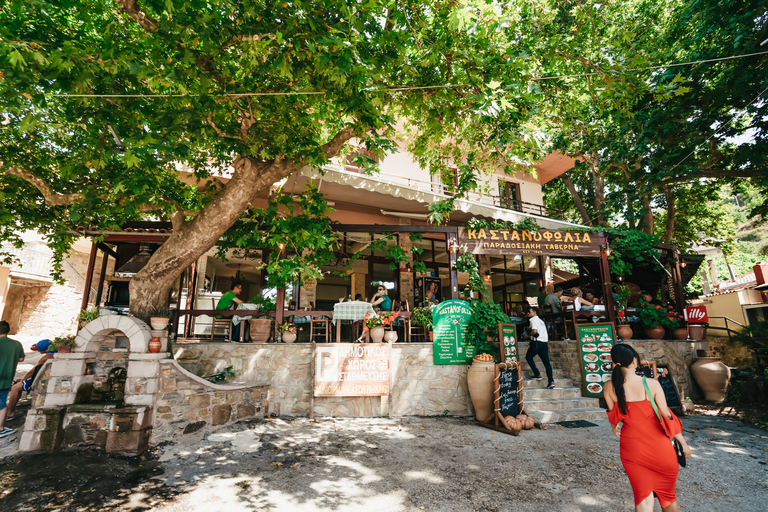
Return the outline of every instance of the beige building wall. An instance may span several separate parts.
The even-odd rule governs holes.
[[[711,296],[705,298],[702,304],[706,306],[709,319],[710,326],[715,327],[725,327],[725,321],[720,318],[712,318],[715,317],[727,317],[743,325],[746,325],[746,320],[742,306],[744,304],[762,303],[761,294],[754,290],[746,289],[735,292]],[[731,330],[739,326],[729,323]]]

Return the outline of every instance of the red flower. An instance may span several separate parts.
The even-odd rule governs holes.
[[[661,309],[661,306],[657,305],[656,308],[657,309]]]
[[[622,310],[618,312],[618,316],[621,318],[624,318],[625,316],[625,312]]]

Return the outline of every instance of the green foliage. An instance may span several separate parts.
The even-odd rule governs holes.
[[[735,347],[746,347],[759,354],[764,357],[768,350],[768,321],[762,321],[744,327],[728,338],[728,345]],[[768,381],[768,368],[764,368],[764,373],[765,377]]]
[[[477,347],[477,352],[495,354],[494,343],[486,338],[490,337],[492,339],[497,336],[498,328],[498,324],[503,323],[509,323],[510,319],[503,311],[500,305],[490,301],[484,301],[477,299],[472,299],[470,302],[471,314],[467,326],[465,337],[467,345],[473,346]]]
[[[463,253],[457,257],[454,267],[458,272],[464,272],[469,274],[469,280],[465,287],[464,292],[465,296],[470,296],[472,292],[487,294],[488,290],[484,280],[480,275],[479,270],[479,266],[473,254],[469,253]]]
[[[640,321],[643,326],[650,328],[660,326],[672,329],[679,327],[680,323],[680,317],[670,307],[655,305],[649,303],[641,300],[639,311]]]
[[[269,257],[265,262],[264,268],[268,274],[267,286],[283,288],[299,279],[305,280],[310,278],[323,279],[321,267],[330,264],[334,257],[334,253],[339,247],[339,236],[333,229],[334,222],[327,216],[334,211],[329,208],[323,194],[319,193],[315,183],[309,182],[302,195],[297,197],[280,190],[271,197],[267,208],[263,210],[252,210],[233,226],[224,236],[218,245],[217,256],[225,260],[229,249],[270,249]],[[281,250],[279,244],[284,244],[285,249]]]
[[[90,322],[97,319],[101,316],[98,307],[94,306],[83,310],[79,313],[77,319],[82,322]]]
[[[256,305],[258,310],[263,313],[277,309],[276,308],[276,303],[274,299],[262,295],[258,295],[253,297],[249,302]]]
[[[433,329],[433,322],[432,307],[415,307],[412,313],[411,320],[413,324],[421,326],[428,332]]]
[[[171,310],[165,309],[154,309],[150,315],[150,317],[165,318],[171,318],[172,314]]]
[[[228,366],[221,372],[203,377],[205,379],[213,383],[225,382],[229,378],[233,378],[237,375],[233,370],[233,366]]]
[[[71,351],[75,350],[77,346],[75,341],[76,335],[68,335],[70,336],[55,337],[51,342],[47,350],[49,352],[67,351]]]

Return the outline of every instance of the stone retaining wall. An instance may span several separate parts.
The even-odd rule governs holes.
[[[359,417],[425,415],[442,415],[445,411],[454,416],[464,416],[473,414],[466,384],[467,365],[433,365],[432,343],[405,343],[391,345],[390,393],[388,397],[315,398],[314,413],[319,416],[352,416]],[[274,399],[270,400],[268,413],[283,415],[308,415],[311,392],[311,344],[182,343],[171,346],[174,356],[181,366],[198,375],[210,375],[231,366],[236,374],[233,383],[268,382],[274,387]]]
[[[647,340],[628,340],[627,343],[633,346],[644,360],[652,360],[659,364],[668,366],[678,390],[681,401],[686,397],[694,399],[702,398],[701,392],[692,377],[689,370],[695,353],[695,343],[691,341]],[[562,369],[566,377],[571,378],[575,386],[582,386],[582,369],[578,344],[576,340],[549,341],[550,349],[550,357],[553,367]]]
[[[207,427],[227,425],[246,418],[263,418],[270,401],[271,386],[265,384],[251,385],[218,385],[189,374],[175,360],[162,360],[160,364],[160,381],[156,404],[156,412],[152,442],[157,443],[195,432]]]

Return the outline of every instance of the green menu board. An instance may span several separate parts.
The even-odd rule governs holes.
[[[504,363],[518,363],[518,350],[517,341],[516,326],[512,324],[499,324],[500,356],[500,361]]]
[[[610,352],[615,343],[615,327],[613,323],[576,324],[577,337],[579,342],[583,380],[582,389],[585,397],[602,397],[604,383],[610,380],[613,366]]]
[[[466,301],[458,300],[449,300],[438,304],[433,310],[433,349],[435,365],[456,364],[466,364],[470,363],[475,353],[475,347],[466,347],[465,342],[466,327],[471,314],[470,306]]]

